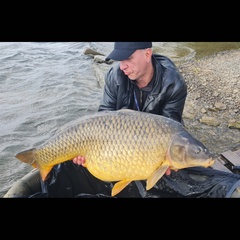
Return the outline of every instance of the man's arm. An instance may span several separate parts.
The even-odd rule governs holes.
[[[117,86],[115,80],[114,82],[113,73],[113,68],[112,68],[106,73],[105,78],[105,82],[103,92],[103,96],[102,96],[98,110],[99,111],[109,110],[112,111],[116,110],[117,100]]]
[[[172,88],[169,92],[166,97],[165,103],[162,110],[162,115],[166,117],[168,117],[182,123],[183,122],[182,115],[186,99],[187,95],[187,86],[184,80],[180,78],[180,79],[175,81],[175,83],[172,87]]]

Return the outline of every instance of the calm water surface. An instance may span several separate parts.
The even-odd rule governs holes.
[[[90,114],[96,111],[103,91],[96,80],[96,76],[93,67],[93,58],[82,53],[87,48],[92,48],[106,55],[110,52],[113,46],[113,42],[0,42],[0,107],[1,111],[0,118],[0,136],[1,140],[0,149],[0,198],[4,195],[13,183],[13,182],[22,177],[33,168],[21,162],[14,157],[19,152],[34,147],[36,147],[51,137],[63,126],[83,115]],[[153,42],[153,51],[170,57],[175,61],[180,61],[184,59],[202,57],[220,51],[240,48],[240,43],[172,43],[159,43]]]

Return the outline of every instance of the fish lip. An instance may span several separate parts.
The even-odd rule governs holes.
[[[215,162],[216,161],[212,158],[214,157],[211,157],[207,159],[206,163],[206,167],[212,166]]]

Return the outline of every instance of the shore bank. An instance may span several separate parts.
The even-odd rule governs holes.
[[[193,134],[207,146],[214,154],[216,156],[222,152],[229,150],[235,150],[240,148],[240,63],[240,49],[221,52],[204,58],[191,60],[186,62],[182,62],[178,66],[188,85],[188,95],[183,115],[186,127]]]

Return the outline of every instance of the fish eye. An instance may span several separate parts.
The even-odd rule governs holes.
[[[196,148],[195,151],[196,154],[199,154],[201,152],[201,148]]]

